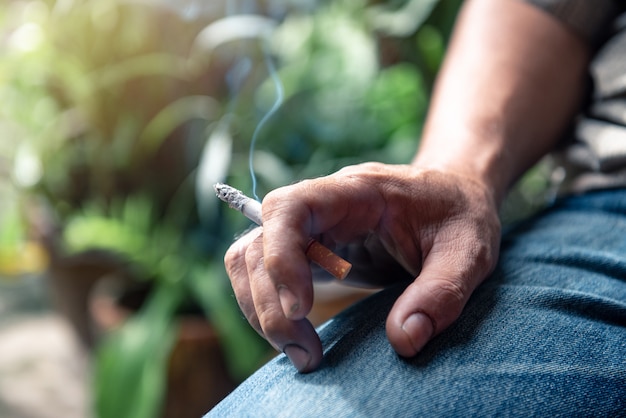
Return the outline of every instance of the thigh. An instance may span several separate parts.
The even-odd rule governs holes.
[[[211,412],[208,416],[267,417],[331,417],[497,416],[626,416],[626,396],[626,191],[613,191],[564,200],[551,209],[509,231],[504,237],[500,262],[495,272],[473,295],[459,320],[451,327],[428,344],[422,352],[410,360],[398,357],[385,339],[385,317],[403,287],[387,289],[346,310],[318,330],[325,348],[324,362],[319,370],[309,374],[298,374],[282,354],[259,370]]]

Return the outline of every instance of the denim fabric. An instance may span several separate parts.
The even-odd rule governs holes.
[[[429,343],[419,355],[411,359],[401,359],[390,347],[385,334],[385,318],[402,287],[387,289],[346,310],[318,329],[326,352],[320,370],[307,374],[299,374],[284,355],[280,355],[252,376],[209,413],[206,417],[448,417],[521,416],[577,417],[581,416],[626,417],[626,190],[614,190],[563,199],[544,213],[513,228],[504,235],[500,262],[494,274],[474,293],[461,317],[453,326]]]

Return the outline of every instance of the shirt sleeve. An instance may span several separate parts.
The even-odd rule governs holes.
[[[611,23],[624,8],[624,1],[611,0],[522,0],[540,8],[563,22],[579,35],[594,45],[598,44],[607,34],[611,28]]]

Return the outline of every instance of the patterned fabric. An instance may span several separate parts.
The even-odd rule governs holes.
[[[580,35],[593,42],[599,42],[605,34],[607,27],[614,18],[619,9],[617,2],[610,0],[526,0],[531,3],[543,9],[564,22]]]
[[[619,187],[626,187],[626,58],[626,2],[613,0],[524,0],[544,10],[563,22],[592,45],[596,51],[589,68],[589,72],[593,87],[588,107],[582,112],[565,147],[553,155],[557,174],[553,178],[558,179],[558,186],[560,194],[584,192],[595,189]]]

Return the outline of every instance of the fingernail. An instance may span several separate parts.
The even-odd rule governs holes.
[[[294,294],[284,285],[280,285],[278,288],[278,292],[281,305],[285,317],[290,318],[294,312],[296,312],[299,308],[299,304],[298,300]]]
[[[412,346],[417,353],[423,348],[430,339],[434,332],[433,321],[424,313],[419,312],[413,314],[406,319],[401,328],[406,334],[409,339]]]
[[[310,354],[306,350],[299,346],[294,344],[289,344],[284,347],[283,351],[298,370],[298,371],[302,371],[307,369],[311,360]]]

